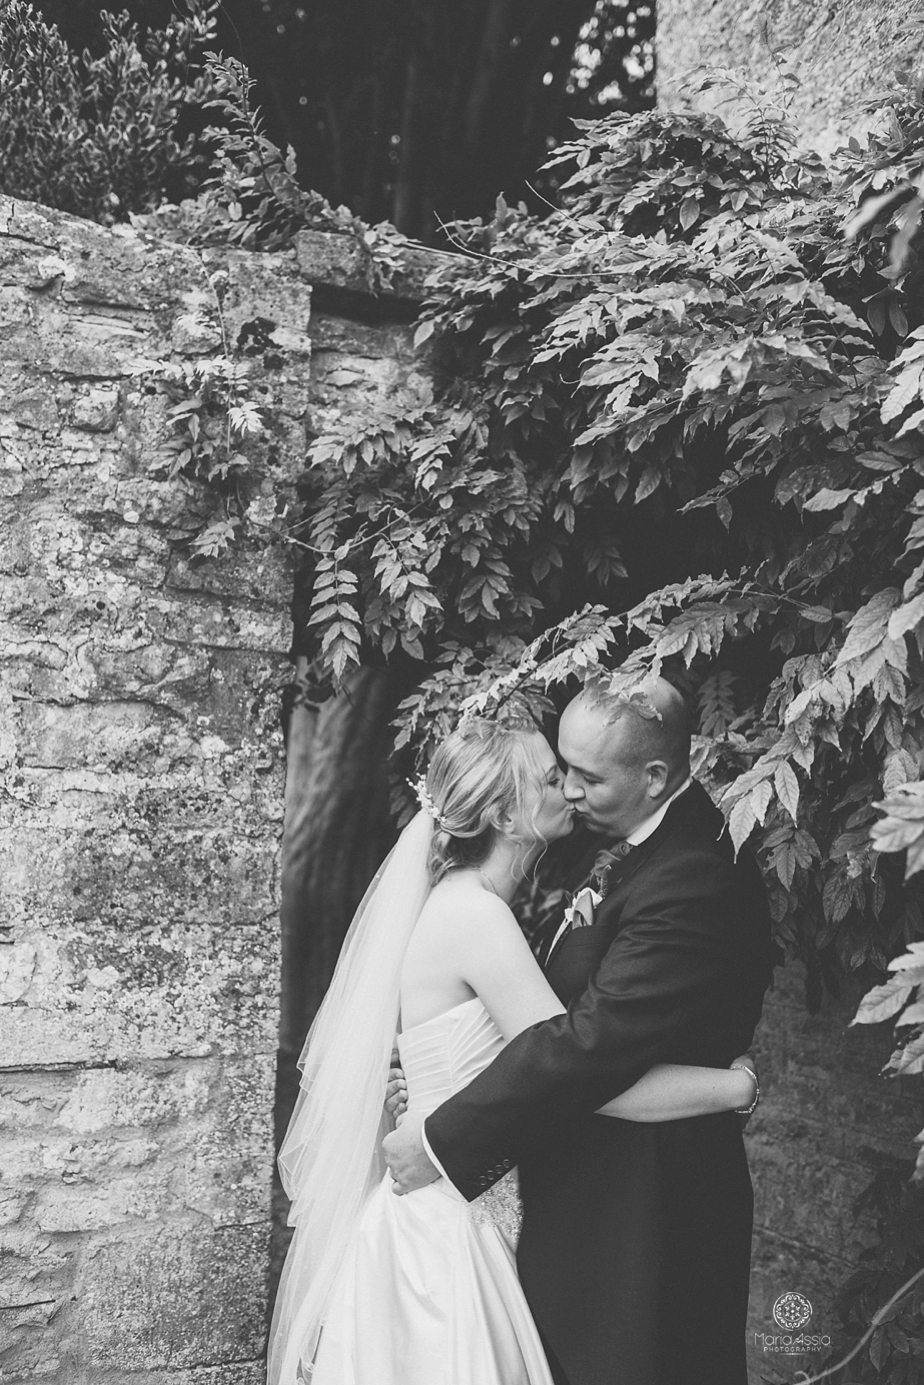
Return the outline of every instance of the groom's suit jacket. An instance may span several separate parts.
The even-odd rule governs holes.
[[[426,1119],[427,1137],[447,1176],[471,1200],[518,1162],[525,1215],[518,1255],[520,1276],[559,1380],[579,1385],[747,1385],[744,1351],[753,1198],[738,1118],[733,1112],[662,1123],[637,1123],[591,1114],[660,1061],[724,1067],[750,1046],[772,969],[766,896],[756,863],[743,851],[735,862],[722,816],[698,784],[675,799],[657,830],[609,873],[608,892],[591,926],[573,930],[553,953],[547,975],[569,1012],[530,1028],[511,1042],[485,1072]]]

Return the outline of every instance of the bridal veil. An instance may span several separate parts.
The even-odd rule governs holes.
[[[278,1290],[268,1347],[268,1385],[298,1385],[309,1378],[330,1290],[367,1198],[386,1172],[380,1143],[391,1124],[383,1109],[391,1053],[399,1023],[400,977],[405,951],[429,890],[427,859],[434,822],[421,810],[404,830],[369,887],[349,929],[330,986],[309,1033],[300,1060],[300,1091],[278,1159],[283,1185],[291,1201],[288,1223],[295,1228]]]

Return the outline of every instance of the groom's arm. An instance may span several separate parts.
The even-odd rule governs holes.
[[[426,1118],[426,1140],[445,1175],[469,1198],[478,1196],[527,1151],[545,1141],[551,1128],[578,1113],[589,1113],[630,1087],[657,1062],[682,1059],[691,1046],[700,1050],[707,1035],[716,1032],[716,1016],[725,1012],[734,976],[735,947],[729,947],[730,904],[741,902],[739,892],[705,887],[696,899],[688,874],[683,881],[687,894],[663,890],[621,928],[590,983],[565,1014],[532,1027],[513,1040],[483,1074]]]

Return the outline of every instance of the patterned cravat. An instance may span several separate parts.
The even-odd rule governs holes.
[[[632,844],[624,840],[616,843],[612,848],[600,851],[595,858],[591,874],[591,882],[602,896],[606,898],[610,873],[613,868],[622,864],[633,849]]]

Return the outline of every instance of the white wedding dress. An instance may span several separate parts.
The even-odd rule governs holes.
[[[552,1378],[516,1273],[514,1252],[519,1225],[519,1204],[514,1171],[470,1205],[444,1178],[407,1196],[396,1196],[387,1175],[370,1196],[336,1278],[326,1311],[315,1361],[303,1376],[307,1385],[552,1385]],[[483,1070],[503,1047],[504,1039],[479,998],[473,998],[426,1022],[408,1029],[398,1039],[407,1084],[409,1112],[427,1114]]]

